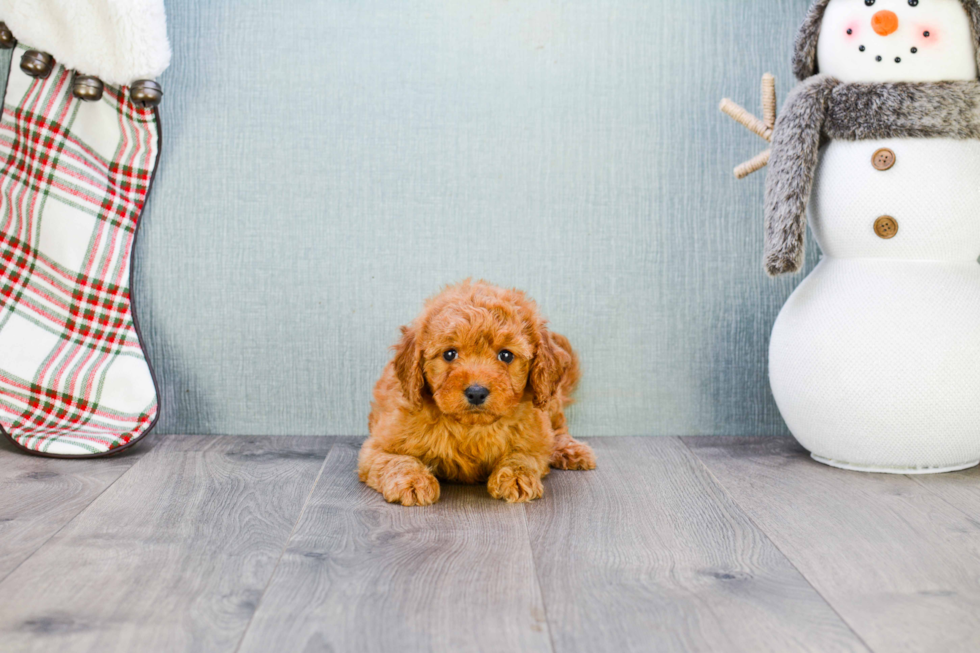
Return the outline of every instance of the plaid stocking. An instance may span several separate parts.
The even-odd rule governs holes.
[[[78,457],[113,453],[143,437],[153,426],[159,413],[153,376],[142,350],[130,296],[131,256],[139,220],[157,162],[160,132],[155,110],[136,108],[122,88],[106,85],[103,100],[85,103],[71,96],[71,72],[57,64],[47,80],[28,77],[17,66],[25,47],[16,47],[0,119],[0,160],[4,161],[0,185],[0,430],[21,448],[47,455]]]

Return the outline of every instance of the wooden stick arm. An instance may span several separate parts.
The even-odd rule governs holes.
[[[734,172],[736,179],[742,179],[767,166],[771,155],[771,150],[768,149],[752,159],[742,164],[735,168]]]
[[[720,104],[720,110],[751,131],[767,141],[771,141],[772,129],[741,106],[726,97]]]
[[[775,125],[777,114],[777,100],[775,84],[775,77],[769,73],[763,74],[762,83],[763,111],[763,121],[768,128],[772,129]]]
[[[762,78],[761,88],[763,115],[761,120],[733,101],[727,98],[722,99],[719,109],[734,120],[770,143],[777,118],[777,97],[774,76],[767,72]],[[734,171],[736,178],[741,179],[767,166],[771,155],[771,150],[767,150],[736,167]]]

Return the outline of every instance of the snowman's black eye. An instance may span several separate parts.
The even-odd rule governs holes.
[[[865,0],[866,7],[867,6],[872,6],[875,4],[876,0]]]
[[[918,6],[919,2],[919,0],[908,0],[909,5],[913,7],[914,7]]]

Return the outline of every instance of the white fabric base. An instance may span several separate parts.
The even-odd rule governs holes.
[[[126,86],[137,80],[157,78],[169,65],[171,53],[166,31],[166,18],[163,0],[0,0],[0,21],[5,22],[19,42],[52,54],[60,64],[88,75],[95,75],[108,84]]]
[[[966,470],[980,465],[980,460],[973,461],[959,465],[936,468],[901,468],[871,467],[851,464],[823,458],[811,453],[811,458],[820,463],[843,470],[870,473],[876,473],[900,475],[926,475],[956,472]]]
[[[948,468],[980,460],[980,265],[939,262],[825,258],[790,297],[777,319],[770,344],[770,380],[775,400],[790,430],[805,448],[822,458],[864,468]]]

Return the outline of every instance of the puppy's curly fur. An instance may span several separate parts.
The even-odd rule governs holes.
[[[552,466],[561,469],[593,469],[596,463],[592,449],[569,436],[564,414],[580,376],[578,358],[566,338],[548,330],[534,303],[521,291],[503,289],[484,282],[465,282],[448,288],[427,302],[422,314],[408,327],[402,327],[402,339],[394,348],[395,354],[376,385],[369,422],[370,436],[360,451],[359,478],[384,496],[387,501],[409,506],[434,504],[440,496],[439,479],[463,483],[486,482],[491,496],[511,502],[526,502],[543,496],[542,480]],[[483,402],[476,404],[465,394],[477,387],[490,391]]]

